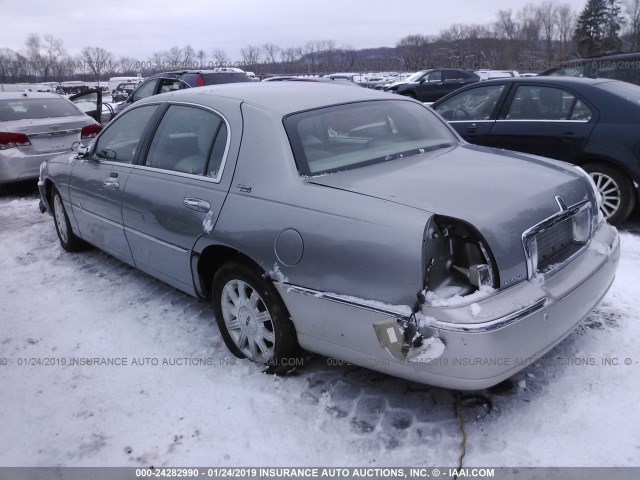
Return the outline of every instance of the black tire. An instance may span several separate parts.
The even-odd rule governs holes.
[[[212,302],[217,323],[227,348],[238,358],[247,358],[251,361],[275,367],[274,373],[278,373],[280,367],[292,366],[301,355],[294,326],[286,307],[271,280],[247,262],[233,261],[222,266],[215,274],[212,287]],[[238,306],[229,294],[234,293],[238,296]],[[223,311],[223,303],[227,305],[227,317]],[[251,302],[254,292],[258,297],[257,301]],[[243,304],[241,289],[247,302]],[[238,327],[230,330],[230,324]],[[262,347],[258,338],[262,337]],[[269,315],[267,320],[264,311]],[[261,350],[265,346],[268,351]],[[254,309],[251,303],[256,303]]]
[[[74,234],[67,214],[59,192],[54,186],[51,197],[51,207],[58,238],[63,249],[69,252],[75,252],[80,251],[86,248],[86,244],[84,241]]]
[[[617,225],[623,222],[630,214],[634,208],[636,200],[632,184],[628,177],[622,172],[614,166],[604,163],[588,163],[581,168],[591,175],[603,198],[603,201],[601,210],[607,221],[613,225]]]

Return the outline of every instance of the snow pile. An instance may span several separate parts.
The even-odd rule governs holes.
[[[456,392],[417,384],[315,356],[290,377],[265,375],[262,368],[233,358],[226,349],[219,334],[211,308],[95,249],[75,254],[65,253],[59,246],[51,216],[39,214],[37,197],[18,199],[0,196],[0,421],[0,466],[373,466],[454,466],[460,453],[460,420],[455,416]],[[617,277],[609,293],[584,324],[556,348],[512,379],[513,389],[480,391],[492,408],[479,420],[470,407],[465,407],[466,453],[463,466],[640,466],[640,418],[637,414],[637,400],[640,395],[640,334],[638,282],[640,267],[640,237],[622,232],[622,257]],[[70,365],[69,358],[128,358],[128,366]],[[423,362],[435,357],[442,346],[440,339],[428,338]],[[211,364],[188,361],[162,367],[163,358],[211,360]],[[572,364],[568,359],[593,358],[596,364]],[[602,359],[616,359],[616,364],[604,364]],[[33,359],[54,362],[28,364]],[[433,322],[418,315],[418,322]]]
[[[432,306],[437,307],[449,307],[458,306],[478,301],[492,294],[495,290],[494,288],[487,286],[481,286],[478,290],[468,295],[460,295],[458,290],[455,294],[450,295],[449,291],[445,292],[441,291],[437,292],[429,291],[425,291],[424,293],[426,301]]]
[[[281,284],[288,283],[289,279],[284,275],[280,269],[279,264],[275,263],[273,268],[274,269],[269,272],[269,274],[276,282]]]

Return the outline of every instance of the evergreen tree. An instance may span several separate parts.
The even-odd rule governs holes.
[[[621,41],[619,37],[622,22],[620,0],[588,0],[586,5],[579,17],[575,33],[575,39],[579,55],[585,56],[592,56],[599,55],[607,51],[619,50],[621,46]]]

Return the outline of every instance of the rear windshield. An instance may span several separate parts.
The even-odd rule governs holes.
[[[231,83],[246,82],[252,81],[246,74],[242,73],[212,73],[208,74],[202,74],[206,86],[207,85],[211,85]]]
[[[10,121],[28,119],[38,119],[58,117],[67,117],[83,115],[72,103],[65,99],[61,98],[23,98],[25,99],[4,100],[0,100],[0,121]]]
[[[447,126],[426,107],[410,101],[387,100],[362,102],[324,108],[290,115],[284,119],[284,123],[299,171],[303,175],[316,175],[341,171],[389,161],[399,161],[403,158],[439,148],[449,147],[458,143],[458,139]]]

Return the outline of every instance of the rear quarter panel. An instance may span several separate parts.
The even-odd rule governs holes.
[[[275,278],[276,265],[288,283],[309,288],[395,304],[414,304],[417,294],[423,287],[423,236],[430,213],[374,198],[328,187],[310,184],[298,174],[281,118],[277,114],[243,103],[244,132],[233,183],[215,229],[216,241],[245,253]],[[302,239],[302,256],[297,264],[286,265],[279,258],[275,248],[279,234],[288,229],[297,231]],[[287,247],[278,243],[278,252],[282,257]]]

